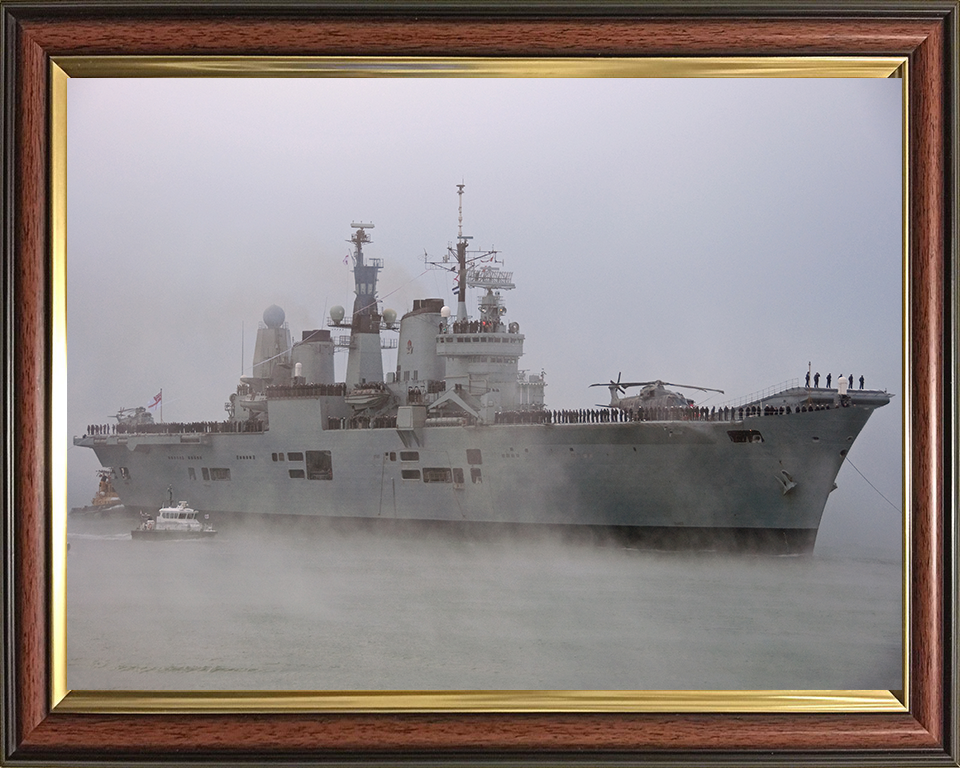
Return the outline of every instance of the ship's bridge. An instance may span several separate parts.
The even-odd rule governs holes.
[[[448,330],[437,335],[437,354],[442,357],[469,356],[507,357],[515,359],[522,357],[524,336],[518,333],[482,331],[462,333],[455,333]]]

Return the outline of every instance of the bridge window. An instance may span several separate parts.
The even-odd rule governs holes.
[[[210,468],[210,479],[213,481],[222,481],[231,479],[229,468]]]
[[[482,457],[480,449],[467,449],[466,451],[467,463],[473,465],[482,465]]]
[[[419,480],[421,476],[420,470],[416,469],[402,469],[401,472],[401,478],[404,480]]]
[[[303,452],[289,452],[287,455],[287,459],[290,461],[303,461]]]
[[[204,467],[200,470],[202,471],[202,476],[204,481],[209,481],[210,479],[210,473],[208,468]]]
[[[419,461],[419,452],[415,451],[400,451],[400,461]]]
[[[304,470],[298,469],[292,469],[288,471],[290,478],[301,479],[305,478],[305,474]]]

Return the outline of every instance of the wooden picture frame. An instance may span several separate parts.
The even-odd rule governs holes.
[[[495,762],[764,763],[958,764],[956,641],[956,340],[957,2],[888,2],[851,6],[828,3],[716,4],[393,5],[172,2],[114,4],[81,0],[74,2],[1,2],[3,31],[4,384],[6,429],[4,548],[3,760],[25,765],[85,761],[450,763]],[[52,59],[65,56],[117,56],[525,56],[905,56],[909,62],[909,302],[912,450],[910,461],[910,647],[908,712],[815,714],[751,713],[504,712],[284,713],[114,714],[58,711],[51,704],[51,384],[46,373],[51,357],[50,125]]]

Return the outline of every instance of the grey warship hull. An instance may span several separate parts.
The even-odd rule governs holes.
[[[801,553],[812,550],[824,507],[844,457],[874,408],[888,401],[886,393],[854,393],[846,407],[803,408],[811,391],[800,388],[781,392],[778,401],[794,404],[789,409],[745,408],[758,414],[750,417],[628,421],[613,423],[560,423],[423,426],[413,431],[394,428],[324,429],[323,405],[313,398],[290,398],[271,402],[271,429],[253,433],[190,432],[179,434],[139,434],[83,438],[78,443],[92,447],[102,464],[122,468],[118,489],[128,509],[149,511],[168,486],[189,497],[198,508],[212,514],[301,515],[332,518],[502,526],[601,527],[652,545],[767,549]]]
[[[873,410],[888,403],[891,395],[878,391],[846,392],[853,382],[843,377],[839,390],[786,385],[745,402],[708,410],[667,386],[705,390],[701,387],[653,382],[609,382],[611,404],[600,410],[550,411],[544,402],[545,374],[529,374],[519,367],[525,340],[518,322],[507,322],[502,293],[514,287],[512,273],[500,270],[497,251],[469,251],[470,237],[462,234],[462,184],[457,242],[440,261],[425,262],[456,276],[456,310],[437,298],[417,299],[396,326],[397,312],[379,309],[376,284],[383,260],[364,254],[373,224],[352,223],[355,298],[352,315],[339,305],[330,309],[328,326],[350,332],[333,338],[328,330],[308,330],[294,342],[281,307],[268,306],[258,332],[252,368],[226,403],[227,420],[189,424],[155,424],[142,408],[121,411],[114,429],[94,427],[74,444],[92,448],[105,468],[111,466],[117,491],[127,509],[150,513],[167,493],[188,499],[207,514],[277,516],[485,528],[605,529],[658,546],[731,547],[803,552],[812,550],[826,501],[845,456]],[[349,350],[344,380],[335,379],[335,348]],[[396,370],[383,373],[382,349],[397,349]],[[476,315],[467,310],[467,287],[481,289]],[[630,387],[641,387],[640,395],[619,398]],[[381,338],[396,330],[399,340]]]

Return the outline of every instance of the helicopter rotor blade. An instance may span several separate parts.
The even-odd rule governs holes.
[[[664,386],[673,386],[683,388],[691,389],[695,389],[703,391],[710,391],[719,393],[724,394],[724,391],[719,389],[708,388],[691,385],[687,385],[675,383],[663,382]]]
[[[621,391],[625,391],[626,388],[642,386],[660,385],[663,386],[671,386],[690,389],[695,389],[703,391],[710,391],[724,394],[723,390],[692,385],[686,385],[677,383],[665,382],[658,380],[638,382],[621,382],[618,376],[618,381],[613,383],[612,379],[608,384],[600,383],[588,385],[591,387],[598,386],[606,386],[612,390],[614,386],[618,387]]]
[[[588,385],[591,387],[600,386],[604,386],[609,388],[614,387],[618,387],[622,390],[629,387],[652,385],[658,383],[657,381],[637,382],[615,382],[611,380],[607,383],[599,383]]]
[[[657,381],[635,382],[622,382],[616,383],[611,380],[609,383],[602,383],[592,384],[588,386],[605,386],[611,389],[617,385],[620,391],[624,391],[628,388],[632,387],[653,385],[661,383]]]

